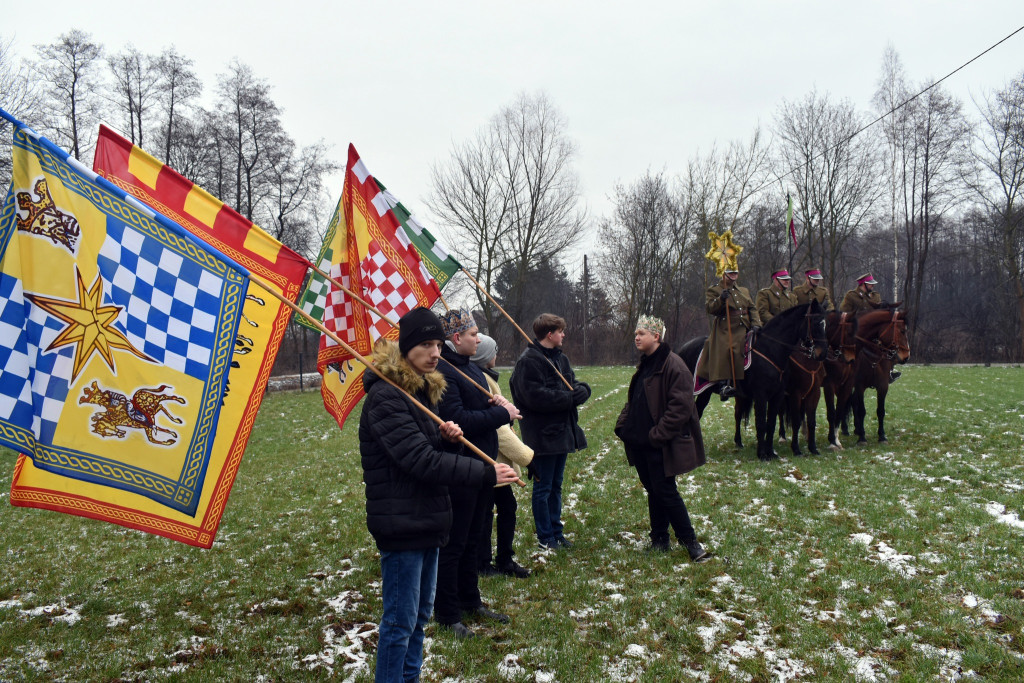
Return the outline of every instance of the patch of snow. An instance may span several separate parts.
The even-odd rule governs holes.
[[[526,670],[520,665],[518,655],[511,653],[506,655],[498,665],[498,671],[499,675],[506,679],[515,679],[526,674]]]
[[[107,624],[106,624],[108,628],[115,628],[122,625],[126,624],[127,620],[122,613],[107,615]]]
[[[985,507],[985,511],[995,517],[998,522],[1017,528],[1024,529],[1024,522],[1019,517],[1017,513],[1007,512],[1005,506],[996,502],[989,502]]]
[[[855,533],[850,536],[851,540],[855,542],[866,546],[870,546],[874,538],[870,535],[865,533]]]

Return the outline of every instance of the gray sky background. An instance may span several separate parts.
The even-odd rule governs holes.
[[[453,144],[470,138],[520,92],[545,92],[569,120],[569,133],[578,145],[577,169],[590,216],[595,221],[612,210],[608,196],[617,181],[630,182],[648,170],[680,173],[690,157],[737,139],[746,140],[758,124],[768,134],[779,103],[802,98],[814,87],[867,112],[880,75],[883,50],[893,44],[912,84],[940,78],[1024,24],[1024,3],[1019,0],[818,2],[807,0],[688,2],[519,1],[499,3],[432,0],[409,2],[296,1],[125,3],[50,0],[44,4],[5,1],[0,37],[13,38],[16,54],[35,57],[34,44],[53,42],[71,27],[84,30],[111,52],[130,44],[152,54],[172,45],[195,62],[208,105],[219,73],[236,57],[273,86],[272,95],[282,109],[285,129],[302,145],[324,137],[341,165],[349,142],[354,143],[367,165],[414,213],[431,222],[425,206],[431,165],[448,159]],[[970,97],[979,99],[1024,70],[1024,31],[942,84],[974,110]]]

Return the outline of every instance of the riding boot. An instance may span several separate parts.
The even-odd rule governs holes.
[[[890,372],[890,379],[889,377],[890,384],[896,381],[902,374],[900,371],[892,370]]]
[[[736,388],[729,382],[723,382],[720,387],[719,393],[722,401],[724,401],[736,395]]]

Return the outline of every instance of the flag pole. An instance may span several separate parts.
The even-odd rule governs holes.
[[[249,279],[318,328],[322,333],[328,336],[363,364],[368,369],[375,373],[379,378],[400,391],[418,408],[439,425],[444,425],[444,421],[432,411],[390,379],[382,374],[369,360],[343,341],[336,335],[278,292],[274,291],[270,285],[250,273]],[[494,460],[469,441],[464,436],[460,436],[458,440],[492,466],[496,464]],[[523,488],[527,485],[518,478],[516,482]]]
[[[398,327],[397,323],[341,283],[309,261],[307,259],[306,264],[324,278],[332,283],[368,310],[374,313],[393,327]],[[494,398],[493,394],[470,377],[461,370],[442,357],[441,359],[449,365],[460,375],[472,384],[483,393],[490,398]],[[305,315],[308,319],[312,320],[311,316]],[[446,309],[448,309],[447,303],[444,301]]]
[[[501,306],[493,298],[465,268],[460,266],[461,270],[471,281],[487,298],[514,326],[526,340],[528,344],[533,341]],[[566,379],[550,359],[545,357],[549,364],[566,386],[572,391],[574,388]]]

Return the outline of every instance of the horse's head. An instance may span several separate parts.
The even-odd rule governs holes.
[[[907,333],[906,324],[906,312],[902,311],[893,311],[894,332],[896,347],[896,358],[900,364],[905,364],[909,359],[911,355]]]
[[[894,362],[905,363],[910,359],[910,351],[906,327],[906,312],[893,310],[873,310],[859,316],[857,338],[865,347]]]
[[[805,344],[808,349],[808,355],[814,360],[824,360],[828,350],[828,339],[826,333],[825,312],[820,303],[816,299],[811,302],[805,315],[808,333]]]
[[[833,311],[826,316],[826,333],[829,345],[829,359],[835,361],[841,360],[848,364],[853,362],[856,357],[856,336],[858,324],[856,317],[852,314]]]

